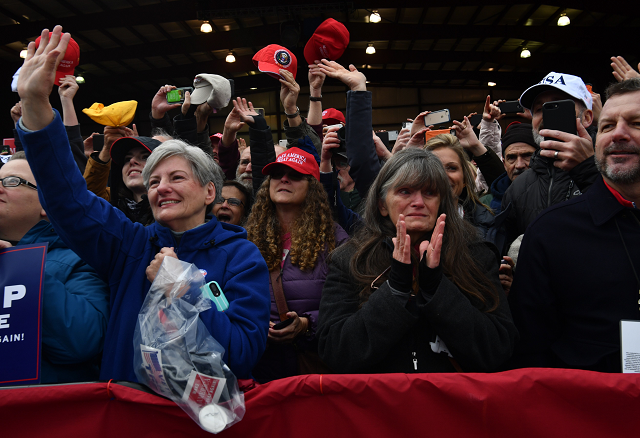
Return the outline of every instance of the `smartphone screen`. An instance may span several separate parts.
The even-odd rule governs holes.
[[[168,103],[183,103],[184,101],[186,91],[193,92],[193,87],[180,87],[182,88],[177,88],[168,92],[166,98]]]
[[[569,99],[565,100],[548,102],[543,104],[543,128],[566,132],[577,136],[576,119],[576,115],[575,104],[573,100]],[[554,138],[549,138],[545,137],[545,140]]]

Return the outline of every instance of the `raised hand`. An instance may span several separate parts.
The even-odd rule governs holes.
[[[432,233],[431,240],[421,242],[419,249],[422,259],[426,258],[426,263],[429,268],[436,268],[440,263],[440,259],[446,218],[446,214],[441,214],[438,218]]]
[[[33,130],[40,130],[50,124],[54,116],[49,100],[55,79],[55,72],[60,62],[64,57],[70,37],[68,33],[62,34],[62,26],[56,26],[51,34],[47,28],[42,31],[40,44],[36,50],[35,42],[28,43],[27,56],[21,69],[17,86],[22,104],[22,121],[26,128]]]
[[[332,172],[331,159],[333,154],[332,150],[340,146],[340,141],[337,132],[340,128],[336,127],[330,127],[324,136],[322,146],[321,154],[320,171],[326,173]]]
[[[416,133],[417,133],[427,127],[425,124],[424,120],[425,116],[431,113],[430,111],[424,111],[419,114],[412,122],[412,124],[410,134],[412,138]]]
[[[493,121],[502,119],[506,115],[501,113],[501,111],[499,107],[499,103],[506,101],[502,100],[494,101],[492,105],[490,101],[490,96],[488,95],[486,99],[483,111],[483,120],[489,122],[493,122]]]
[[[466,115],[463,122],[453,121],[453,128],[456,132],[456,136],[464,149],[469,151],[475,156],[479,156],[487,152],[486,148],[479,141]]]
[[[316,90],[321,89],[324,83],[327,74],[323,73],[317,64],[313,64],[309,66],[309,70],[308,77],[310,88]],[[321,61],[316,61],[319,62]]]
[[[329,77],[339,80],[349,87],[353,91],[366,91],[366,76],[362,73],[358,71],[356,67],[352,64],[349,65],[349,70],[346,69],[341,65],[334,61],[329,61],[325,59],[322,59],[320,64],[317,64],[320,70]]]
[[[282,77],[280,80],[281,85],[280,98],[286,113],[291,114],[296,113],[297,101],[300,90],[300,86],[295,80],[292,73],[286,70],[282,69],[279,72]]]
[[[166,95],[172,90],[177,88],[172,85],[163,85],[154,96],[152,103],[152,117],[156,119],[162,119],[166,113],[172,109],[180,107],[182,105],[179,103],[173,104],[169,104],[166,99]]]
[[[618,82],[628,79],[636,78],[640,77],[640,73],[632,68],[625,59],[621,55],[616,57],[612,57],[611,60],[612,61],[611,66],[613,70],[612,74]],[[640,71],[640,62],[638,68]]]
[[[405,264],[411,264],[411,241],[410,237],[406,232],[405,215],[399,214],[396,226],[397,232],[396,237],[392,238],[393,243],[394,245],[393,258],[398,261]]]
[[[255,121],[254,116],[258,116],[259,114],[254,108],[252,103],[243,98],[238,97],[237,99],[232,101],[235,109],[243,123],[254,123]]]
[[[79,85],[77,84],[75,76],[71,75],[68,75],[60,79],[60,85],[58,89],[59,94],[61,99],[67,99],[72,100],[79,89]]]

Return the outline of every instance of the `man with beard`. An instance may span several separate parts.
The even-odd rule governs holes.
[[[251,152],[250,147],[246,147],[241,153],[236,172],[236,180],[244,186],[253,194],[254,189],[252,175],[251,156]],[[274,145],[276,157],[287,150],[285,148],[278,145]]]
[[[526,231],[527,227],[541,211],[553,205],[579,195],[586,191],[598,176],[593,157],[593,143],[587,129],[593,122],[592,97],[581,78],[568,74],[551,72],[539,83],[527,89],[520,98],[520,102],[523,107],[531,110],[533,135],[540,148],[531,158],[530,169],[510,185],[502,200],[502,210],[505,210],[509,203],[513,204],[511,212],[505,222],[508,243]],[[548,102],[570,99],[575,103],[577,135],[555,130],[543,129],[543,104]]]
[[[640,278],[640,213],[637,208],[640,203],[640,79],[631,79],[610,86],[599,122],[594,156],[600,174],[586,194],[548,209],[532,222],[523,239],[517,271],[509,300],[513,316],[520,333],[521,340],[513,360],[515,367],[551,367],[574,368],[606,372],[621,372],[620,320],[638,320]]]

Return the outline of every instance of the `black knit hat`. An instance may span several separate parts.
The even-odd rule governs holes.
[[[508,126],[505,133],[502,138],[502,154],[504,159],[506,149],[512,144],[523,142],[533,147],[537,150],[539,149],[539,145],[534,140],[531,124],[526,124],[515,122]]]

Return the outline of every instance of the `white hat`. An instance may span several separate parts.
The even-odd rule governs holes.
[[[573,75],[553,72],[549,72],[539,83],[528,88],[521,96],[519,100],[523,107],[531,110],[536,97],[541,93],[551,89],[556,89],[561,91],[576,99],[581,100],[588,109],[592,110],[592,97],[581,78]]]
[[[191,104],[198,105],[207,102],[212,109],[219,109],[227,106],[231,98],[231,86],[229,80],[221,76],[212,74],[197,74],[193,83],[195,89],[191,96]]]

